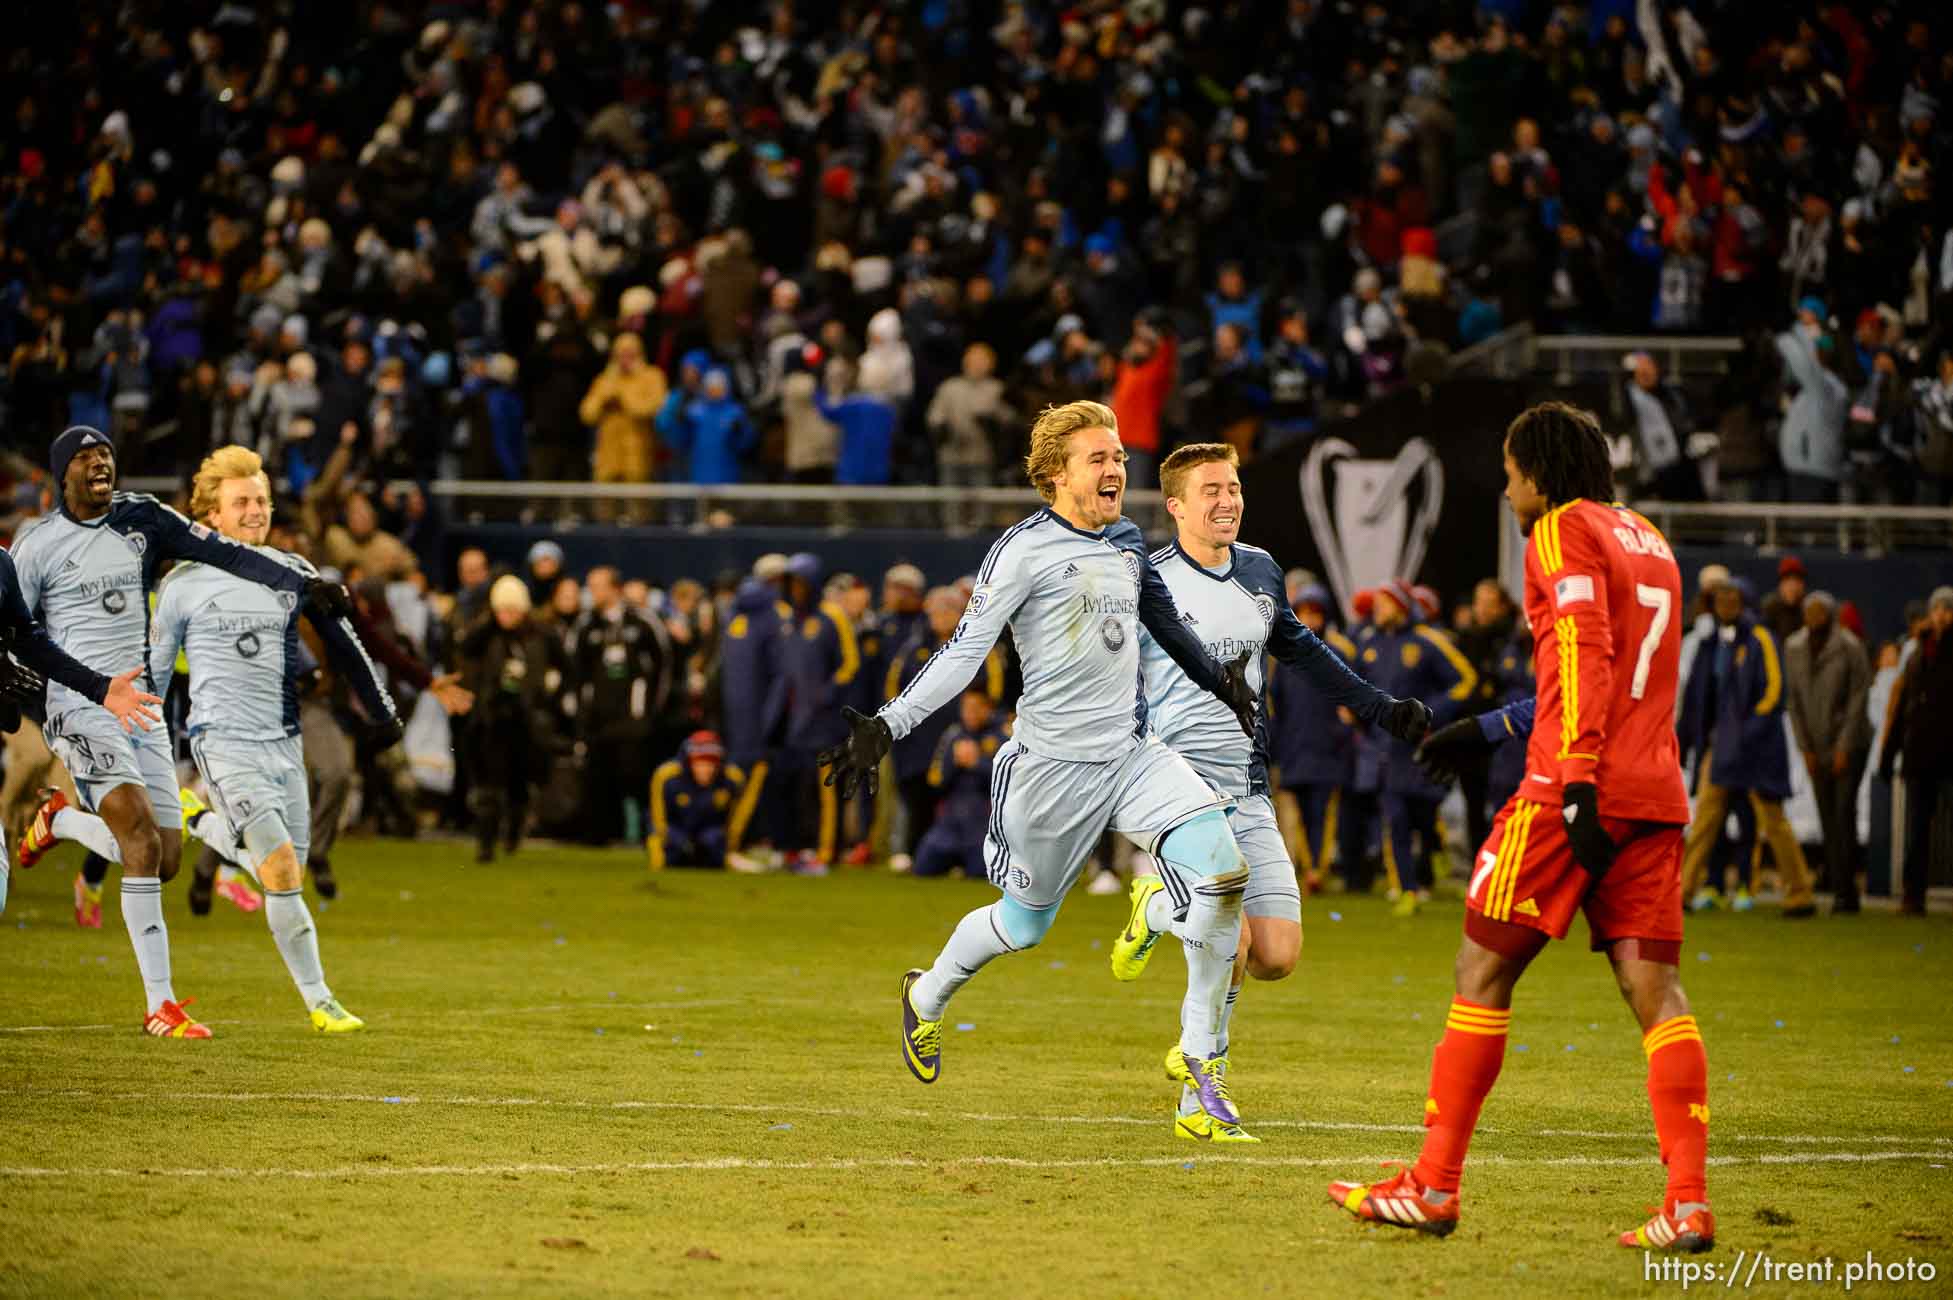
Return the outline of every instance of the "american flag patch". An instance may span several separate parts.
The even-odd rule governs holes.
[[[207,526],[199,523],[192,523],[189,530],[192,535],[200,540],[207,540],[212,536],[211,531]]]
[[[1595,591],[1592,577],[1582,574],[1572,574],[1558,579],[1554,586],[1556,608],[1564,609],[1570,605],[1584,602],[1591,603],[1594,599]]]

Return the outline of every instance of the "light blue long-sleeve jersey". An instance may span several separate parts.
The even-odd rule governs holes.
[[[300,605],[297,598],[201,563],[182,564],[162,581],[150,632],[149,669],[159,695],[167,690],[179,648],[187,655],[190,683],[189,734],[210,732],[232,739],[272,740],[300,734],[298,679],[310,662],[299,636]],[[392,716],[393,705],[379,672],[344,619],[314,622],[332,654],[334,664],[348,679],[376,722]],[[317,571],[303,558],[267,547],[247,548],[307,578]]]

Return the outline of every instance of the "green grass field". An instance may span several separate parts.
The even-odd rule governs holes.
[[[343,900],[318,914],[328,977],[368,1032],[332,1040],[311,1033],[260,916],[189,917],[179,883],[168,891],[178,990],[217,1031],[208,1044],[139,1036],[140,988],[113,894],[104,931],[76,931],[65,858],[15,876],[0,951],[0,1293],[53,1295],[322,1295],[1150,1296],[1191,1287],[1210,1295],[1605,1295],[1681,1290],[1644,1279],[1643,1256],[1612,1244],[1662,1194],[1637,1034],[1600,961],[1569,942],[1544,956],[1519,993],[1510,1054],[1466,1173],[1464,1226],[1446,1242],[1359,1226],[1327,1203],[1323,1184],[1414,1153],[1428,1062],[1449,995],[1459,905],[1393,921],[1380,899],[1309,899],[1302,967],[1286,984],[1250,986],[1234,1022],[1236,1093],[1263,1145],[1220,1152],[1174,1139],[1160,1057],[1176,1030],[1183,964],[1165,949],[1138,985],[1115,984],[1105,961],[1125,900],[1076,894],[1044,947],[994,965],[951,1006],[943,1081],[924,1089],[899,1064],[896,991],[902,969],[927,962],[961,912],[993,896],[986,886],[851,873],[824,880],[642,872],[638,855],[532,848],[512,863],[477,869],[460,845],[359,843],[338,854]],[[1764,912],[1692,920],[1683,971],[1710,1051],[1716,1263],[1835,1258],[1834,1294],[1846,1260],[1932,1261],[1939,1277],[1877,1294],[1946,1294],[1953,1286],[1953,935],[1945,922],[1876,914],[1795,924]]]

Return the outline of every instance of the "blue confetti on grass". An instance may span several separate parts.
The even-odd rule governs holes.
[[[770,1126],[768,1131],[775,1132],[779,1132],[792,1131],[794,1125],[788,1121]]]
[[[381,1098],[383,1103],[396,1105],[405,1103],[405,1098],[401,1096],[386,1096]]]
[[[1784,1028],[1786,1026],[1786,1022],[1782,1019],[1776,1019],[1774,1022],[1774,1027],[1780,1029]]]
[[[1521,1043],[1513,1046],[1512,1050],[1517,1053],[1525,1053],[1529,1051],[1529,1045]]]
[[[1890,1043],[1897,1044],[1901,1042],[1901,1039],[1900,1035],[1895,1034],[1890,1037]]]
[[[1055,970],[1063,970],[1066,964],[1061,960],[1053,960],[1048,963],[1048,969]]]
[[[557,936],[554,941],[555,946],[566,946],[568,942],[567,938],[562,936]]]
[[[695,1058],[696,1057],[702,1057],[702,1050],[694,1050],[693,1054]]]
[[[1731,1073],[1726,1076],[1727,1081],[1734,1082],[1737,1077],[1735,1073]]]
[[[605,1032],[604,1028],[599,1027],[594,1030],[595,1035],[599,1036],[603,1036]]]
[[[1406,983],[1406,977],[1402,974],[1397,974],[1392,976],[1392,981],[1394,985],[1402,985]]]
[[[1102,946],[1102,941],[1098,939],[1093,939],[1090,943],[1091,950],[1096,951],[1100,950]]]
[[[1911,1074],[1915,1073],[1915,1067],[1910,1065],[1903,1066],[1903,1072],[1907,1074]]]
[[[1698,951],[1695,958],[1701,963],[1708,963],[1711,959],[1711,954],[1706,951]]]
[[[1591,1031],[1597,1031],[1600,1027],[1597,1022],[1589,1022],[1587,1028]]]
[[[1190,1161],[1182,1165],[1183,1171],[1190,1172],[1194,1172],[1196,1165]]]
[[[973,1031],[976,1027],[974,1023],[970,1022],[961,1022],[956,1025],[957,1032],[968,1032]]]
[[[1332,911],[1328,913],[1329,919],[1333,922],[1340,922],[1343,918],[1341,913],[1336,911]]]
[[[1576,1045],[1572,1043],[1569,1043],[1564,1046],[1564,1052],[1572,1052],[1576,1051]]]

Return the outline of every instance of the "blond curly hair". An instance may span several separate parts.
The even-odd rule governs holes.
[[[1031,484],[1048,503],[1055,500],[1054,478],[1065,470],[1069,435],[1090,428],[1105,428],[1117,435],[1117,416],[1110,407],[1095,401],[1081,400],[1059,405],[1048,406],[1038,416],[1031,429],[1029,450],[1025,458],[1025,471]]]
[[[218,508],[222,483],[234,479],[255,478],[262,481],[269,496],[270,486],[260,455],[241,445],[230,445],[217,449],[203,460],[194,478],[191,499],[191,515],[198,523],[206,522],[210,513]]]

